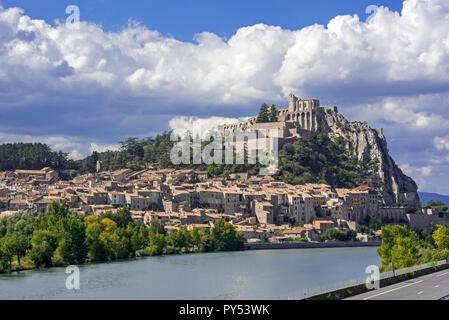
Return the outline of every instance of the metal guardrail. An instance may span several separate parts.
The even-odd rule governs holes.
[[[300,299],[304,299],[318,295],[319,295],[336,291],[353,287],[361,284],[365,284],[366,278],[368,277],[363,277],[361,278],[348,280],[332,284],[320,286],[309,288],[302,290],[302,293]]]
[[[296,298],[304,299],[319,295],[350,288],[355,286],[362,285],[366,284],[366,281],[369,276],[368,274],[367,276],[359,278],[349,280],[327,285],[320,286],[309,288],[302,290],[301,296]],[[395,270],[386,272],[380,273],[379,280],[390,278],[401,275],[429,268],[443,265],[448,262],[445,260],[440,260],[442,261],[432,262],[424,264]]]
[[[392,271],[384,272],[380,274],[380,280],[409,273],[409,272],[413,272],[425,269],[432,267],[436,267],[447,263],[446,260],[439,260],[441,261],[427,263],[425,264],[415,266],[399,269]]]

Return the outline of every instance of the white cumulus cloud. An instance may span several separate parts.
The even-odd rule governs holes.
[[[321,99],[323,105],[336,100],[341,112],[359,120],[365,120],[386,128],[392,153],[410,159],[422,159],[423,149],[445,146],[444,142],[435,139],[449,136],[449,119],[447,110],[449,103],[449,2],[445,0],[405,0],[400,13],[382,7],[368,24],[355,15],[338,15],[324,25],[317,24],[296,30],[288,30],[278,26],[259,24],[241,27],[228,40],[209,32],[197,33],[193,43],[175,40],[134,21],[118,32],[106,32],[95,23],[81,22],[79,30],[68,29],[64,24],[50,25],[45,20],[32,19],[20,8],[0,9],[0,131],[10,136],[9,142],[15,137],[45,137],[54,147],[82,154],[116,148],[113,144],[129,136],[142,136],[148,132],[159,132],[170,127],[186,127],[198,119],[203,127],[224,118],[236,119],[257,113],[261,102],[274,103],[284,107],[290,91],[303,98],[315,97]],[[411,166],[423,168],[428,164],[410,162]]]
[[[449,136],[445,136],[447,137],[435,137],[433,142],[434,142],[435,147],[439,150],[449,150]]]
[[[342,94],[362,95],[366,97],[380,97],[394,92],[405,94],[427,93],[440,90],[449,83],[449,3],[444,0],[405,0],[401,15],[382,6],[369,24],[362,21],[355,15],[336,16],[326,26],[317,24],[298,30],[287,30],[280,27],[261,24],[241,28],[227,41],[212,33],[204,32],[196,35],[194,44],[163,36],[158,32],[131,21],[121,32],[104,32],[101,27],[90,23],[82,22],[79,30],[68,29],[64,24],[53,27],[40,20],[33,20],[20,9],[13,8],[0,11],[1,62],[0,69],[4,76],[2,86],[12,89],[10,103],[24,102],[31,94],[78,91],[78,96],[89,96],[105,92],[123,94],[128,98],[163,99],[167,101],[186,101],[207,108],[224,104],[236,105],[260,99],[283,100],[291,90],[303,95],[317,94],[329,99]],[[26,89],[25,95],[17,95]]]
[[[111,145],[104,145],[97,143],[94,142],[90,144],[90,153],[96,152],[100,153],[108,151],[116,151],[120,149],[120,146],[115,144]]]
[[[86,157],[84,156],[86,155],[84,155],[77,150],[75,150],[77,149],[73,150],[69,153],[68,158],[74,160],[80,160]]]

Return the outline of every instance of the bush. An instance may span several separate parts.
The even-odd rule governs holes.
[[[352,230],[348,230],[344,231],[336,229],[327,229],[321,236],[322,241],[323,240],[329,240],[348,241],[352,241],[356,239],[357,233],[356,231]]]
[[[445,249],[436,249],[432,250],[432,256],[431,254],[432,260],[433,261],[439,261],[444,260],[448,261],[449,257],[449,249],[447,248],[443,248]]]

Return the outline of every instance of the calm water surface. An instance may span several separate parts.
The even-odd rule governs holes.
[[[80,266],[80,290],[75,291],[66,289],[66,279],[65,268],[55,268],[36,271],[26,271],[13,274],[0,276],[0,299],[292,299],[301,297],[304,289],[337,283],[365,276],[365,268],[369,265],[380,265],[377,248],[371,247],[358,248],[295,249],[283,250],[263,250],[223,253],[194,254],[160,257],[150,257],[128,261]]]

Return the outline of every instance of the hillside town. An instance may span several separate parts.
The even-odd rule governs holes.
[[[411,225],[414,216],[429,216],[433,214],[407,214],[405,206],[389,207],[382,206],[382,200],[377,191],[367,186],[362,186],[352,189],[332,188],[328,185],[320,184],[291,185],[277,181],[272,176],[258,176],[229,179],[210,177],[207,171],[182,170],[168,169],[135,171],[128,169],[122,169],[111,172],[100,172],[78,176],[70,180],[60,180],[57,172],[48,167],[40,170],[21,170],[0,172],[0,217],[13,215],[21,210],[34,209],[43,214],[52,202],[66,201],[71,210],[96,215],[125,206],[129,208],[134,220],[149,225],[152,220],[157,220],[169,231],[184,226],[188,228],[211,228],[218,219],[232,223],[237,230],[241,231],[249,242],[266,241],[275,242],[299,239],[310,241],[319,241],[321,234],[330,228],[349,229],[358,231],[358,239],[364,241],[375,239],[379,233],[361,234],[361,226],[372,216],[382,223]]]

